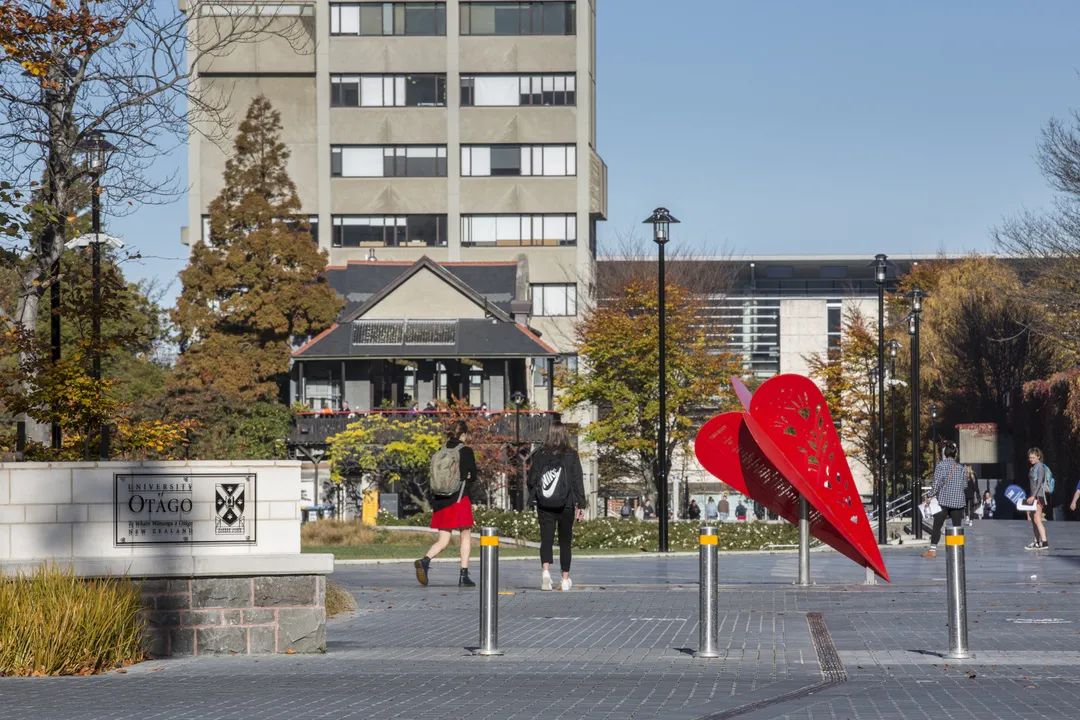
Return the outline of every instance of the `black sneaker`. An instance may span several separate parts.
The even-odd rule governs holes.
[[[469,588],[476,587],[476,583],[472,581],[469,575],[468,570],[464,568],[460,570],[459,581],[459,587],[464,587]]]
[[[419,559],[414,562],[414,566],[417,580],[423,586],[428,586],[428,571],[430,564],[430,559],[426,556],[421,559]]]
[[[1045,547],[1043,543],[1039,541],[1035,541],[1027,545],[1026,545],[1024,549],[1029,550],[1033,550],[1042,549]]]

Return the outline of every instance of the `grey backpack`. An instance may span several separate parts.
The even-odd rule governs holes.
[[[461,477],[461,459],[460,452],[462,445],[451,448],[443,445],[432,457],[430,465],[430,489],[433,495],[440,497],[448,497],[458,494],[463,488]]]

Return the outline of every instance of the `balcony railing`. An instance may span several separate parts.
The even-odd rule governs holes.
[[[368,415],[383,415],[402,420],[429,418],[439,421],[461,414],[434,411],[385,410],[300,414],[295,417],[286,443],[291,447],[316,447],[325,445],[328,438],[345,430],[348,425]],[[558,417],[559,413],[522,410],[523,411],[488,412],[477,410],[475,414],[488,416],[493,422],[493,431],[510,442],[515,441],[515,428],[521,443],[536,443],[543,442],[552,423]]]

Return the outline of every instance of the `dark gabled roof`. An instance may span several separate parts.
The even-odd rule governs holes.
[[[366,321],[360,320],[337,323],[292,354],[297,360],[334,359],[366,359],[465,358],[486,359],[554,356],[559,354],[526,327],[512,322],[493,319],[463,319],[447,321],[410,321],[414,323],[434,324],[441,323],[453,330],[441,336],[443,342],[436,344],[409,343],[408,320]],[[389,330],[399,323],[402,330],[375,334],[365,331],[364,326],[378,323]],[[379,337],[383,344],[356,342]]]
[[[488,304],[506,313],[510,313],[510,306],[516,292],[517,262],[436,263],[426,256],[415,262],[351,261],[345,266],[332,266],[327,269],[327,277],[330,285],[346,302],[341,318],[350,317],[379,293],[392,285],[398,284],[422,267],[428,267],[442,276],[448,275],[470,289],[475,296],[486,299]]]

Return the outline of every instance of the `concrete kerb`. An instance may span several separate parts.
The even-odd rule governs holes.
[[[666,553],[653,552],[591,553],[587,550],[574,550],[574,559],[625,559],[644,558],[667,559],[697,557],[698,551],[673,551]],[[335,566],[388,565],[414,562],[416,558],[404,558],[342,559],[334,559]],[[799,554],[797,549],[771,549],[767,550],[719,550],[719,556],[786,556]],[[537,558],[530,556],[508,556],[500,558],[500,562],[532,561]],[[880,546],[883,551],[887,550],[902,552],[906,549],[917,549],[916,545],[899,546],[893,545]],[[431,563],[459,563],[457,555],[434,558]],[[836,551],[825,545],[811,549],[815,553],[835,553]],[[500,538],[500,543],[512,545],[520,541],[510,538]],[[540,543],[532,543],[523,547],[538,548]],[[419,530],[437,531],[426,528],[415,528]]]

